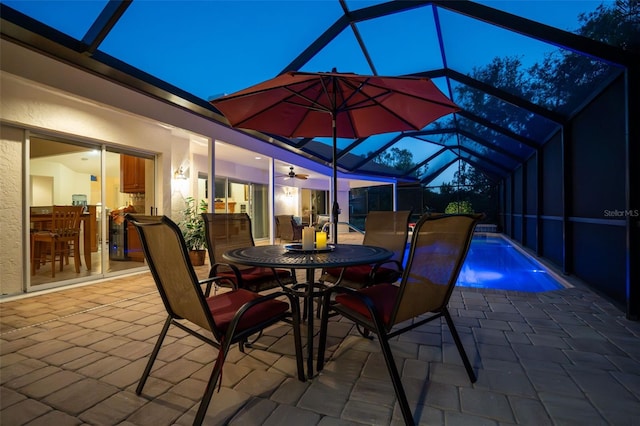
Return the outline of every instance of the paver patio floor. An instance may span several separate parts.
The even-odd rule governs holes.
[[[545,293],[518,293],[490,290],[456,289],[451,299],[450,310],[478,377],[476,384],[470,384],[445,324],[435,321],[396,338],[391,344],[417,423],[428,425],[640,425],[640,323],[627,321],[619,309],[587,288],[576,287]],[[149,272],[0,303],[0,422],[3,426],[26,425],[190,425],[217,354],[213,348],[172,327],[141,397],[134,390],[164,320],[165,313]],[[283,324],[272,327],[246,355],[233,348],[225,364],[221,390],[214,395],[204,423],[208,425],[382,425],[403,423],[377,340],[362,339],[349,321],[334,317],[329,327],[328,362],[321,374],[303,384],[296,379],[290,326]]]

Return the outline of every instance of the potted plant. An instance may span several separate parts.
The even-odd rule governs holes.
[[[182,212],[182,220],[179,224],[181,230],[187,247],[190,252],[190,257],[192,265],[196,266],[200,266],[204,264],[206,252],[206,242],[205,225],[200,213],[206,213],[208,209],[208,204],[203,198],[198,205],[196,200],[192,197],[185,198],[185,206]]]

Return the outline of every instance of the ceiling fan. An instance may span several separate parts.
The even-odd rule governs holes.
[[[282,177],[284,177],[288,179],[290,179],[294,178],[304,180],[308,179],[309,174],[299,174],[294,172],[294,167],[292,166],[291,165],[289,173],[285,175],[282,175]]]

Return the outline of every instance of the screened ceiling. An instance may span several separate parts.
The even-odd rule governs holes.
[[[608,28],[603,18],[621,12],[615,2],[573,1],[394,1],[390,2],[342,0],[308,1],[2,1],[2,20],[17,25],[11,36],[34,42],[20,31],[38,34],[80,54],[77,64],[217,120],[225,121],[207,101],[242,89],[289,70],[354,72],[359,74],[428,76],[462,111],[445,116],[417,132],[389,133],[356,140],[338,139],[338,167],[342,172],[391,177],[404,181],[437,184],[450,178],[451,172],[465,162],[495,182],[508,175],[570,121],[572,117],[630,65],[634,55],[620,47],[626,34],[611,36],[621,28]],[[327,164],[332,161],[331,138],[291,139],[270,135],[266,139]],[[56,48],[42,44],[41,48],[56,55]],[[12,31],[3,24],[3,38]]]

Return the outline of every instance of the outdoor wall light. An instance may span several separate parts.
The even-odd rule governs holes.
[[[187,177],[184,173],[184,171],[182,167],[179,167],[174,173],[174,179],[179,180],[186,180],[187,178]]]

